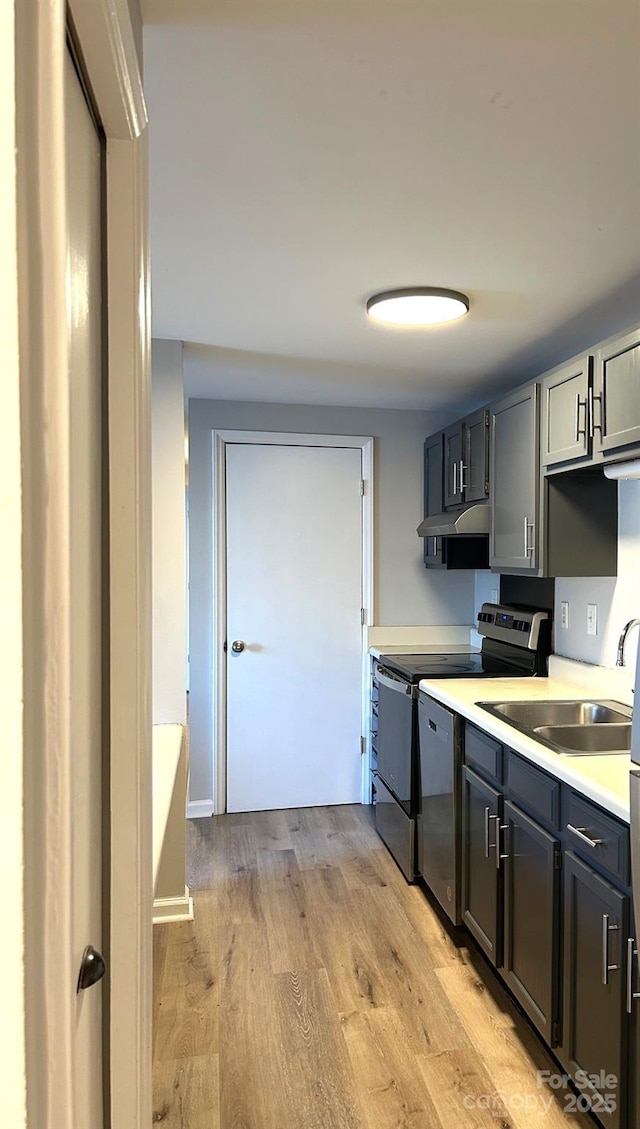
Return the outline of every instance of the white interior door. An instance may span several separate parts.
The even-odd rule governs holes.
[[[73,872],[72,905],[73,950],[70,956],[70,984],[75,1015],[73,1084],[76,1126],[98,1129],[103,1125],[102,983],[76,991],[83,952],[88,944],[102,950],[102,782],[103,760],[103,562],[107,553],[103,540],[102,473],[103,439],[102,396],[102,233],[101,144],[69,53],[65,71],[67,187],[69,226],[68,262],[68,300],[70,407],[69,436],[71,480],[70,583],[71,600],[71,778],[73,813],[72,867]]]
[[[228,444],[226,457],[227,517],[227,810],[231,812],[358,802],[360,798],[362,540],[361,453],[359,449],[247,444]],[[233,651],[233,641],[245,644],[240,652]]]

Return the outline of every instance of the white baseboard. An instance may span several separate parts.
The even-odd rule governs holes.
[[[191,921],[194,917],[193,899],[190,895],[189,887],[185,886],[184,896],[173,898],[155,898],[153,906],[153,924],[161,924],[182,921]]]
[[[196,801],[187,801],[186,818],[191,819],[209,817],[214,814],[214,805],[213,800],[196,800]]]

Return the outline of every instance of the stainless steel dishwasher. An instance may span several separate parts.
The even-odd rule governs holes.
[[[419,728],[420,800],[417,821],[418,871],[455,926],[460,924],[461,797],[462,727],[458,716],[421,692],[418,705]]]

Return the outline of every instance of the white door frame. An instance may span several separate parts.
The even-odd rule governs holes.
[[[212,435],[212,495],[214,508],[212,527],[213,607],[212,687],[213,781],[214,814],[223,814],[226,806],[226,758],[227,744],[226,685],[226,662],[224,646],[227,635],[226,580],[226,444],[248,444],[352,448],[361,450],[363,487],[362,510],[362,597],[363,601],[362,648],[362,737],[366,738],[368,727],[369,697],[369,670],[366,644],[367,628],[373,621],[374,580],[373,563],[373,531],[374,509],[373,493],[374,441],[372,437],[221,430],[213,430]],[[363,741],[361,792],[362,803],[370,803],[368,743]]]
[[[28,1121],[42,1129],[78,1129],[73,1120],[73,1050],[74,1004],[57,969],[68,966],[71,950],[71,792],[69,774],[69,626],[73,600],[68,586],[69,474],[68,450],[64,65],[68,21],[106,141],[106,281],[108,309],[107,393],[109,509],[109,762],[104,776],[114,830],[105,851],[104,886],[109,901],[108,978],[104,983],[107,1129],[142,1129],[151,1123],[151,972],[152,950],[151,827],[151,532],[148,214],[146,112],[128,0],[68,0],[32,0],[16,6],[16,94],[18,153],[18,259],[23,485],[25,855],[26,1045]]]

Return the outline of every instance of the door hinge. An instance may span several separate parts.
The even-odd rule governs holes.
[[[360,495],[364,497],[366,490],[366,485],[365,480],[361,480],[360,485]]]
[[[363,606],[361,609],[361,625],[365,626],[366,620],[366,610]]]
[[[561,1025],[559,1021],[554,1021],[552,1024],[551,1034],[552,1040],[552,1045],[559,1046],[561,1042]]]
[[[363,736],[361,736],[360,741],[360,746],[361,756],[364,756],[366,752],[366,738]]]
[[[562,870],[562,849],[558,847],[554,849],[554,870]]]

